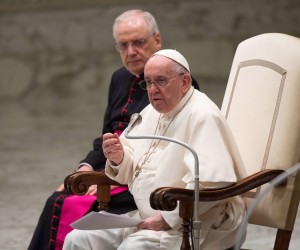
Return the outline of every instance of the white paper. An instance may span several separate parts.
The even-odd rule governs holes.
[[[134,227],[138,225],[143,220],[139,219],[132,218],[126,215],[119,215],[110,213],[103,211],[99,211],[101,212],[93,212],[89,213],[81,218],[72,223],[71,226],[76,229],[83,230],[93,230],[106,229],[115,228]]]

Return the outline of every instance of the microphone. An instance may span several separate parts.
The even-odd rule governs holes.
[[[125,138],[130,139],[155,139],[169,141],[180,145],[184,147],[189,150],[192,154],[194,158],[195,178],[194,177],[195,182],[194,193],[194,218],[193,223],[194,239],[194,245],[196,250],[200,250],[200,236],[201,222],[199,219],[199,167],[199,163],[198,156],[195,150],[185,143],[181,141],[169,137],[163,136],[148,135],[134,136],[130,136],[129,133],[132,129],[134,124],[140,120],[142,119],[142,117],[139,113],[135,113],[130,117],[130,121],[129,124],[125,130],[124,133]]]

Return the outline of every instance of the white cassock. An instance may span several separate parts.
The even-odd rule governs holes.
[[[142,118],[131,130],[130,135],[163,135],[186,143],[197,152],[199,160],[199,171],[200,187],[217,187],[226,186],[246,176],[242,161],[226,121],[219,109],[207,96],[191,87],[188,92],[171,112],[166,114],[160,114],[149,104],[140,114]],[[187,149],[175,143],[161,140],[133,139],[126,139],[122,134],[121,138],[124,149],[124,158],[120,166],[112,166],[108,161],[106,167],[106,174],[118,182],[128,185],[138,207],[138,211],[130,212],[131,216],[145,219],[158,212],[150,207],[149,199],[151,192],[160,187],[169,186],[190,189],[194,189],[194,157]],[[236,233],[245,213],[245,206],[240,196],[225,201],[205,203],[200,203],[199,208],[201,224],[201,249],[225,249],[234,246]],[[155,232],[151,230],[119,229],[113,231],[119,231],[120,240],[131,244],[124,244],[119,249],[127,249],[126,245],[133,249],[179,249],[181,244],[181,234],[180,230],[181,221],[177,209],[173,211],[161,211],[162,216],[172,229],[168,231]],[[105,235],[101,240],[117,236],[108,235],[101,230],[97,233]],[[101,248],[107,245],[94,245]],[[148,247],[147,242],[152,242]],[[67,248],[71,249],[82,249],[80,248]]]

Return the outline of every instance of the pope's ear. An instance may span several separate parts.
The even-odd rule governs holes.
[[[183,88],[187,90],[188,90],[192,82],[192,78],[191,78],[190,74],[184,74],[183,77]]]

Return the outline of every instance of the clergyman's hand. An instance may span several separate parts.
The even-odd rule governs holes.
[[[97,191],[97,185],[91,185],[85,195],[96,195]]]
[[[76,171],[76,172],[87,171],[94,171],[87,165],[81,165]],[[63,192],[65,190],[64,185],[65,184],[61,184],[57,189],[56,191]],[[89,191],[90,193],[93,192],[94,192],[95,195],[96,193],[96,191],[90,191],[90,188],[89,190],[87,193],[87,195]],[[97,191],[97,188],[96,189]]]
[[[61,184],[57,189],[56,191],[62,192],[66,189],[64,189],[64,184]]]

